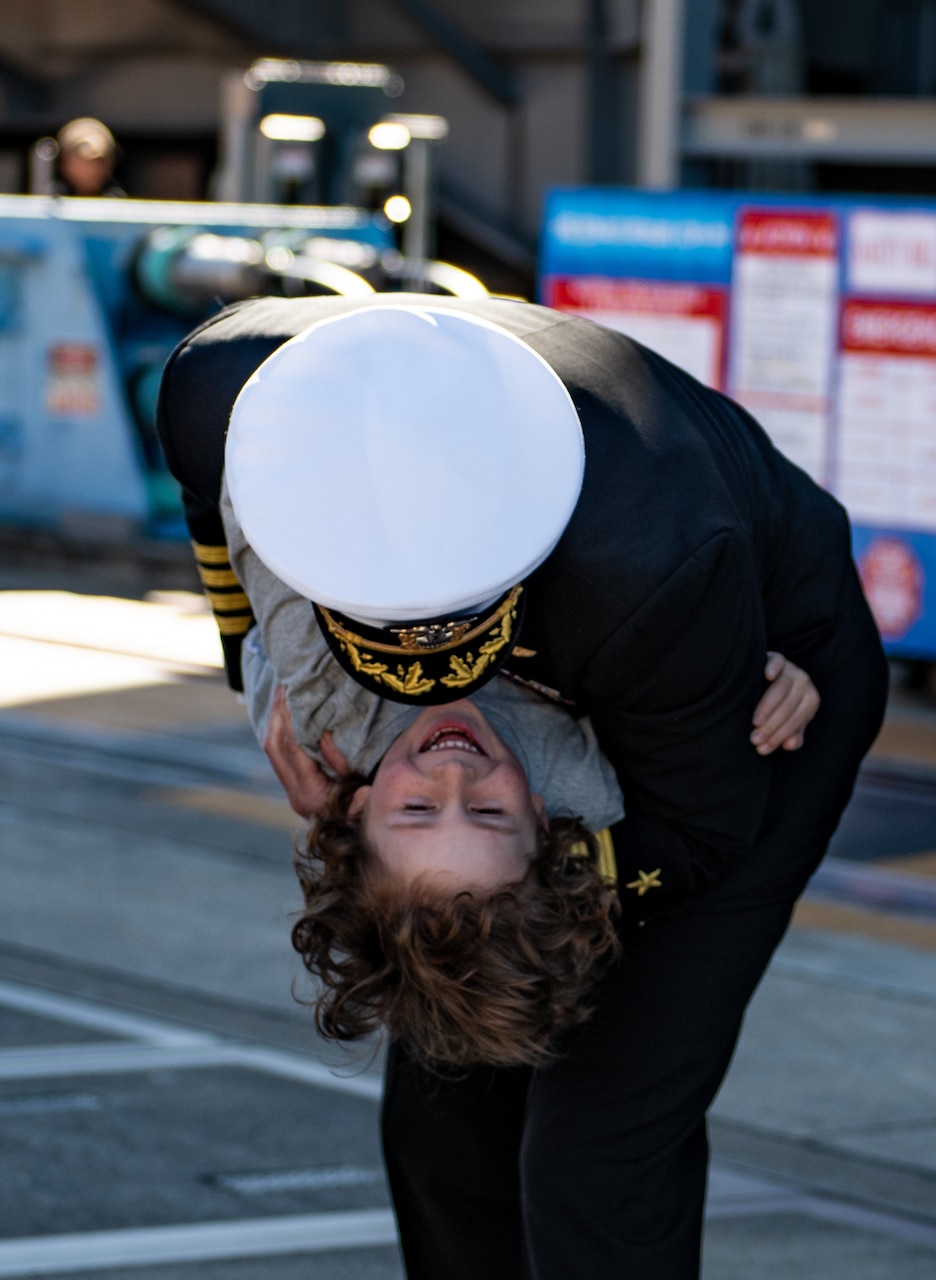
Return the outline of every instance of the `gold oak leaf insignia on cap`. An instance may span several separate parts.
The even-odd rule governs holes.
[[[457,655],[452,655],[449,663],[451,670],[450,674],[441,678],[441,683],[449,688],[461,688],[467,686],[480,677],[497,654],[510,642],[516,611],[515,606],[505,613],[499,625],[489,632],[489,638],[480,646],[476,660],[470,652],[465,654],[463,658]]]
[[[419,696],[430,691],[435,685],[435,680],[423,677],[423,671],[421,663],[417,662],[404,669],[402,665],[398,665],[396,678],[389,672],[381,676],[382,681],[399,693],[414,696]]]
[[[396,675],[391,672],[387,664],[376,661],[371,654],[364,652],[345,636],[339,638],[340,645],[348,655],[354,669],[386,685],[398,693],[413,696],[419,696],[429,692],[436,683],[433,679],[423,678],[422,664],[417,661],[404,670],[403,665],[398,665]]]
[[[636,890],[638,897],[643,897],[651,888],[662,888],[661,875],[661,868],[658,868],[651,872],[647,872],[639,870],[637,879],[628,883],[625,888]]]

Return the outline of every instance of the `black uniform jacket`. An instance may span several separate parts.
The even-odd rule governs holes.
[[[627,817],[614,834],[622,892],[631,884],[642,906],[719,879],[752,847],[769,811],[773,761],[757,755],[749,739],[768,649],[777,649],[804,667],[850,623],[844,585],[852,570],[847,518],[839,504],[773,448],[763,431],[743,409],[622,334],[539,306],[500,299],[432,298],[431,303],[488,318],[519,337],[548,361],[566,384],[583,423],[586,457],[583,489],[571,520],[555,551],[527,582],[526,615],[516,644],[534,656],[511,656],[507,669],[558,691],[590,716],[624,791]],[[191,335],[171,357],[163,383],[158,425],[170,468],[184,486],[187,517],[195,543],[210,547],[224,542],[217,510],[224,438],[231,407],[242,385],[271,351],[316,320],[361,306],[360,299],[260,299],[226,310]],[[228,615],[225,641],[229,675],[236,686],[240,624]],[[391,294],[362,304],[426,305],[425,296]],[[310,501],[324,479],[309,475]]]

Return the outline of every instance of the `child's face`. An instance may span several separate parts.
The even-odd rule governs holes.
[[[530,791],[522,766],[470,700],[464,699],[446,706],[427,709],[394,741],[381,762],[372,785],[359,788],[352,802],[349,816],[361,818],[365,838],[386,875],[407,885],[419,879],[446,893],[472,888],[489,891],[521,879],[536,851],[539,827],[545,825],[543,799]]]

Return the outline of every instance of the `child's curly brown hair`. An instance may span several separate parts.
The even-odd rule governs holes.
[[[553,1042],[560,1031],[586,1020],[592,1010],[591,994],[598,978],[620,950],[614,924],[619,909],[615,892],[599,875],[595,839],[577,819],[555,819],[548,825],[524,878],[485,896],[467,889],[447,898],[418,884],[398,888],[373,872],[374,855],[363,839],[360,823],[347,818],[351,798],[363,779],[351,775],[339,784],[328,816],[314,824],[295,862],[306,908],[292,930],[292,941],[307,970],[319,979],[322,988],[314,1003],[316,1025],[324,1038],[353,1041],[382,1026],[425,1065],[542,1065],[554,1055]]]

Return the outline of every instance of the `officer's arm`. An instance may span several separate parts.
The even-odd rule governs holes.
[[[200,577],[218,626],[229,686],[236,690],[243,691],[240,660],[243,638],[255,622],[249,600],[231,567],[219,508],[227,415],[224,399],[204,368],[205,353],[187,339],[171,356],[163,375],[157,413],[157,430],[170,472],[181,483],[185,516]]]
[[[772,768],[771,759],[758,754],[750,740],[752,714],[764,690],[765,640],[761,606],[750,549],[729,534],[714,537],[694,555],[602,647],[589,669],[587,705],[601,746],[617,772],[624,794],[627,817],[614,836],[623,901],[648,906],[673,892],[691,891],[721,878],[750,850],[762,825]]]

